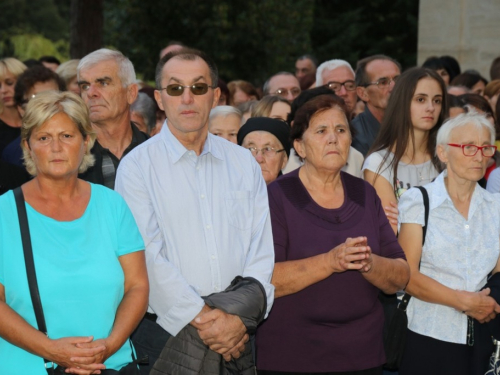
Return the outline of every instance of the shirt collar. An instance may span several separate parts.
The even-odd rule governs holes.
[[[447,177],[447,170],[445,169],[435,180],[433,184],[432,199],[430,199],[430,210],[431,210],[441,205],[443,202],[447,201],[453,206],[453,202],[447,191],[444,179]],[[476,208],[480,205],[483,200],[490,202],[494,201],[493,200],[492,196],[477,184],[476,185],[472,197],[469,212],[469,219],[473,215]]]
[[[167,124],[167,120],[165,120],[160,133],[167,147],[167,151],[169,152],[173,162],[175,163],[181,159],[186,153],[190,151],[173,135],[169,128]],[[210,154],[216,158],[223,160],[223,152],[219,143],[218,145],[218,140],[214,140],[214,135],[209,133],[205,141],[202,152],[199,156],[202,156],[206,154]]]

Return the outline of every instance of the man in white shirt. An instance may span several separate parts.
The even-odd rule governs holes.
[[[146,245],[146,257],[151,290],[148,313],[133,337],[139,357],[148,353],[152,367],[167,339],[190,324],[198,329],[199,336],[209,348],[223,355],[225,359],[238,358],[248,340],[247,330],[239,317],[207,306],[201,296],[224,291],[236,276],[252,277],[262,285],[267,297],[267,313],[271,308],[274,296],[274,287],[270,284],[274,263],[274,254],[266,186],[259,167],[250,152],[221,138],[208,133],[208,122],[210,110],[217,105],[220,93],[217,83],[217,69],[211,58],[199,51],[185,49],[167,54],[159,62],[156,71],[156,99],[160,108],[166,112],[167,120],[160,133],[135,149],[120,162],[116,182],[116,189],[125,199],[134,215]]]

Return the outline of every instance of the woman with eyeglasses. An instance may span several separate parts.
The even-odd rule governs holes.
[[[264,179],[267,185],[273,181],[281,174],[281,170],[286,166],[290,152],[290,144],[289,140],[290,132],[290,127],[286,122],[278,119],[263,117],[252,117],[239,129],[237,136],[237,144],[250,150],[261,168]]]
[[[351,141],[351,134],[346,105],[342,98],[331,94],[318,96],[306,102],[296,112],[291,133],[294,149],[304,162],[303,166],[279,178],[267,186],[275,250],[275,265],[272,282],[275,287],[275,301],[267,320],[262,323],[256,333],[257,369],[261,375],[296,374],[342,374],[381,375],[385,356],[382,342],[384,317],[383,309],[377,298],[379,290],[394,293],[405,286],[409,277],[409,270],[400,247],[373,188],[363,180],[341,171],[348,158]]]
[[[420,186],[428,183],[438,176],[441,167],[439,161],[435,155],[435,137],[439,128],[448,114],[446,92],[444,83],[440,76],[434,71],[426,68],[414,68],[406,71],[399,77],[391,94],[389,101],[379,133],[370,150],[362,168],[365,180],[373,185],[382,202],[383,208],[397,207],[397,203],[402,194],[413,186]],[[397,233],[397,224],[391,224],[395,233]]]
[[[489,160],[495,153],[495,130],[485,116],[473,113],[466,113],[449,120],[437,132],[437,157],[447,167],[433,182],[425,186],[429,196],[429,214],[425,237],[425,243],[422,247],[423,228],[425,224],[423,198],[421,192],[413,188],[402,196],[399,203],[400,217],[399,241],[405,252],[412,274],[405,291],[412,295],[407,311],[408,317],[407,345],[399,371],[401,375],[432,374],[466,375],[486,372],[487,358],[482,361],[473,360],[474,349],[479,343],[474,331],[482,323],[490,321],[500,312],[500,307],[490,295],[490,288],[481,289],[485,286],[489,274],[496,274],[500,268],[500,197],[481,188],[477,182],[483,177]],[[491,348],[487,356],[493,351],[490,335],[486,339]]]
[[[21,117],[18,111],[14,98],[14,90],[17,79],[27,68],[22,62],[14,58],[5,58],[0,60],[0,157],[2,154],[3,150],[6,146],[20,135],[21,121]]]

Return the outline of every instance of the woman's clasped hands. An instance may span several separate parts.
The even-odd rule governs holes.
[[[328,252],[327,254],[329,261],[328,265],[332,268],[334,273],[340,273],[349,270],[357,270],[363,273],[368,272],[371,270],[373,263],[373,259],[371,249],[367,244],[367,237],[357,237],[355,238],[347,238],[345,242],[337,246]]]
[[[92,335],[87,337],[69,337],[51,340],[51,343],[48,349],[51,355],[47,357],[58,365],[66,368],[65,372],[69,374],[80,374],[84,375],[91,374],[99,374],[107,367],[103,364],[108,356],[108,349],[105,340],[94,340]]]

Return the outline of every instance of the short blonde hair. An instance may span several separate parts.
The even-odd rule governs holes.
[[[68,86],[71,81],[77,76],[77,68],[80,61],[79,59],[74,59],[65,62],[58,66],[57,70],[56,68],[56,73],[64,80],[67,86]]]
[[[18,60],[14,58],[9,57],[9,58],[0,59],[0,80],[6,79],[5,78],[5,76],[10,73],[11,74],[17,79],[17,77],[23,73],[27,68],[25,64]]]
[[[83,100],[78,96],[71,92],[46,91],[36,95],[28,104],[22,120],[21,137],[21,145],[23,152],[24,163],[28,172],[34,176],[37,174],[36,164],[31,157],[30,150],[25,144],[28,143],[33,130],[40,127],[58,113],[64,113],[70,118],[77,127],[85,140],[88,136],[89,141],[86,148],[84,156],[79,167],[79,173],[83,173],[94,164],[95,160],[93,155],[90,152],[96,139],[96,135],[92,128],[89,117],[89,111]]]
[[[7,58],[0,59],[0,80],[4,80],[8,74],[12,74],[16,80],[27,68],[25,64],[14,58],[11,57]],[[3,104],[0,103],[0,113],[4,112],[3,111]]]

